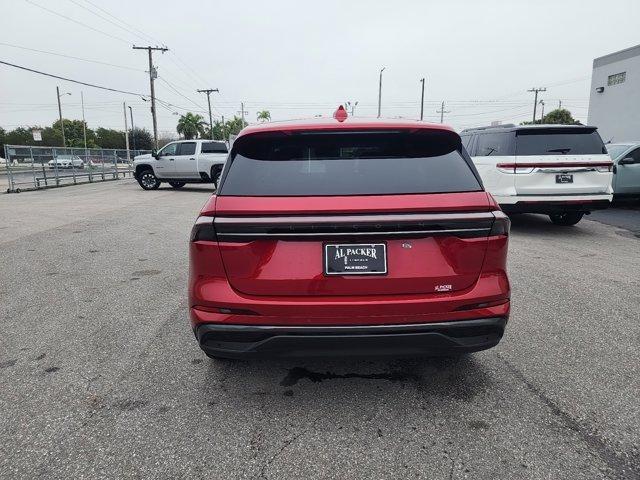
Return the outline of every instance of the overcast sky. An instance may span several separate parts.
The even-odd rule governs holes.
[[[248,121],[255,121],[257,110],[269,110],[274,120],[330,115],[339,103],[359,101],[355,116],[376,116],[379,70],[383,65],[382,116],[419,118],[420,78],[426,77],[425,120],[439,121],[440,101],[446,101],[445,121],[457,128],[487,124],[494,120],[520,122],[532,116],[533,95],[525,91],[532,87],[548,87],[542,96],[548,109],[557,107],[559,99],[578,118],[586,122],[592,59],[639,43],[640,0],[542,0],[306,1],[191,1],[167,2],[143,0],[1,0],[3,24],[0,34],[0,60],[50,73],[113,88],[149,95],[146,51],[132,50],[131,45],[165,44],[171,51],[154,55],[160,79],[156,82],[156,97],[172,105],[158,106],[160,133],[174,133],[178,113],[193,111],[206,115],[206,97],[194,91],[199,88],[220,88],[220,94],[211,94],[215,117],[237,115],[244,100]],[[91,127],[123,128],[122,101],[133,107],[135,126],[152,127],[149,106],[139,97],[93,89],[0,65],[0,126],[10,130],[16,126],[49,125],[57,118],[56,85],[73,95],[62,97],[64,118],[81,118],[80,91],[84,92],[86,120]],[[110,66],[16,48],[6,44],[117,65]]]

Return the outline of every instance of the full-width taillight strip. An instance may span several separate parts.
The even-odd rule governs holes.
[[[566,168],[605,167],[609,167],[613,166],[613,162],[552,162],[548,163],[538,162],[530,162],[526,163],[501,163],[497,164],[498,168],[510,169],[521,168]]]
[[[425,214],[337,215],[317,216],[302,216],[216,217],[213,223],[218,241],[249,241],[253,239],[288,239],[311,240],[319,238],[353,237],[361,239],[368,237],[375,238],[443,236],[476,237],[489,235],[499,212],[471,212],[473,213]]]

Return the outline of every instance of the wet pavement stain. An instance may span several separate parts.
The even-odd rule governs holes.
[[[60,367],[53,366],[53,367],[46,368],[44,371],[47,373],[54,373],[60,370]]]
[[[341,379],[353,379],[380,380],[392,382],[415,381],[420,381],[420,376],[414,373],[402,371],[394,371],[383,373],[374,373],[368,374],[354,373],[338,374],[330,372],[320,373],[322,372],[315,372],[299,367],[291,368],[285,377],[280,383],[281,386],[292,386],[296,384],[302,379],[306,379],[314,383],[322,382],[326,380]]]
[[[156,275],[162,273],[162,271],[160,270],[148,269],[150,270],[141,270],[132,272],[131,275],[135,277],[147,276]]]
[[[13,359],[1,362],[0,363],[0,368],[5,368],[13,366],[16,364],[17,360]]]

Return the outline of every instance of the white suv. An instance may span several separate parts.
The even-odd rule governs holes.
[[[552,222],[559,225],[576,225],[584,215],[596,209],[607,208],[612,200],[612,162],[595,127],[576,125],[504,125],[492,127],[484,127],[464,130],[461,134],[462,142],[472,158],[486,188],[507,213],[540,213],[549,215]]]

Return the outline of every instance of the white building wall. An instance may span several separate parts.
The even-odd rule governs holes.
[[[640,45],[595,59],[593,65],[588,117],[588,124],[598,127],[601,136],[605,142],[609,141],[618,142],[633,140],[640,141]],[[608,76],[626,72],[626,78],[624,82],[616,85],[608,85]],[[600,87],[604,87],[604,91],[600,94],[595,90]]]

